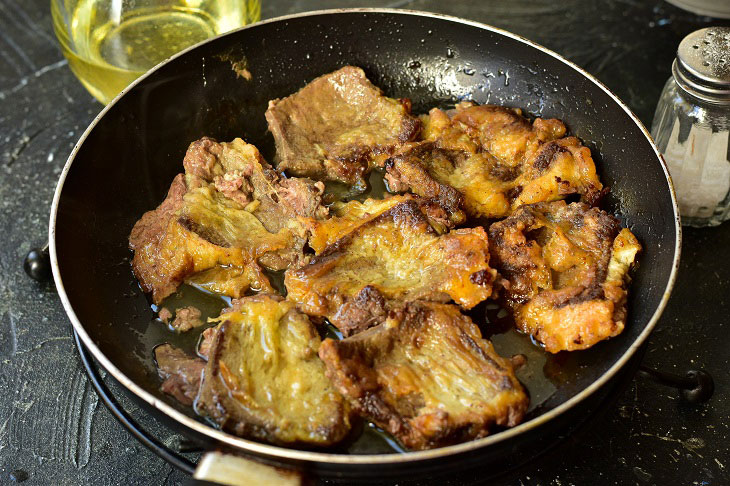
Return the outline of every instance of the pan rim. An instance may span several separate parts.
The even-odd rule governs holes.
[[[64,166],[55,190],[50,213],[49,226],[49,249],[53,276],[60,299],[74,329],[94,357],[117,381],[142,400],[176,422],[204,436],[238,450],[274,458],[311,463],[326,463],[344,466],[409,463],[429,460],[476,450],[508,440],[546,423],[571,409],[600,389],[623,368],[652,332],[665,308],[676,280],[681,252],[681,225],[674,186],[665,161],[646,128],[630,108],[599,80],[582,68],[553,51],[519,35],[483,23],[443,14],[405,9],[381,8],[347,8],[318,10],[276,17],[242,27],[189,47],[157,65],[120,92],[91,122],[75,145]],[[426,17],[454,22],[489,31],[510,38],[546,53],[576,71],[606,93],[634,122],[644,135],[654,151],[668,182],[675,222],[675,246],[671,272],[661,299],[652,316],[640,334],[613,365],[587,387],[571,398],[549,411],[526,422],[493,435],[459,444],[423,451],[367,455],[340,454],[306,451],[264,444],[237,437],[212,427],[184,414],[145,390],[130,379],[105,356],[93,341],[76,315],[66,293],[58,262],[55,237],[57,212],[63,187],[70,168],[81,146],[102,118],[119,99],[162,66],[174,60],[201,45],[222,37],[261,25],[305,17],[342,14],[345,13],[374,13],[395,14],[407,17]]]

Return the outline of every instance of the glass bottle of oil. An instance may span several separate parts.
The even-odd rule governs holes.
[[[131,82],[156,64],[185,48],[208,38],[258,20],[260,16],[260,0],[52,0],[51,5],[54,28],[62,49],[72,71],[95,98],[106,104]]]

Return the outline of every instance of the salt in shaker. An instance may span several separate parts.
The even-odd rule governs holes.
[[[667,81],[657,107],[652,126],[652,134],[666,161],[675,186],[683,225],[695,226],[714,226],[730,218],[730,27],[710,27],[691,33],[680,43],[672,69],[673,76]]]

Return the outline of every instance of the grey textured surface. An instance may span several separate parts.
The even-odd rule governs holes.
[[[75,141],[101,108],[72,76],[55,43],[47,0],[0,0],[0,485],[27,475],[26,484],[181,484],[187,478],[138,444],[103,407],[86,381],[71,339],[70,326],[51,283],[37,284],[23,275],[22,258],[31,247],[45,241],[49,208],[56,180]],[[680,372],[690,367],[702,367],[713,372],[718,390],[710,403],[694,407],[679,400],[676,392],[642,380],[634,381],[607,415],[599,420],[589,437],[567,442],[560,456],[537,461],[510,484],[729,484],[730,379],[727,347],[730,280],[730,223],[715,229],[686,231],[679,282],[665,314],[650,341],[645,365]],[[463,0],[440,2],[426,0],[369,2],[297,0],[264,2],[264,18],[318,8],[352,6],[389,6],[436,11],[490,23],[525,36],[560,52],[604,80],[648,125],[679,40],[692,30],[719,22],[685,13],[660,1],[623,0],[592,2],[577,0],[525,0],[478,2]],[[172,440],[174,433],[151,425],[162,440]],[[145,418],[125,400],[137,417]]]

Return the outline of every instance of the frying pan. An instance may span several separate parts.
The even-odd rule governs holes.
[[[363,478],[378,476],[413,476],[458,470],[477,464],[481,467],[516,458],[523,449],[566,431],[587,415],[628,367],[663,311],[675,279],[679,259],[680,227],[676,202],[667,169],[645,128],[624,104],[595,78],[555,53],[511,33],[482,24],[428,13],[377,8],[312,12],[265,21],[201,43],[163,63],[129,87],[92,122],[72,152],[60,178],[52,206],[49,233],[52,268],[59,294],[77,335],[102,367],[157,417],[204,446],[254,456],[263,461],[324,476]],[[240,136],[259,147],[269,161],[273,158],[273,142],[263,118],[268,100],[289,95],[314,78],[348,64],[358,66],[391,97],[410,97],[416,113],[464,99],[522,108],[529,116],[558,117],[591,148],[603,182],[612,189],[602,204],[636,234],[644,247],[629,296],[627,327],[621,335],[586,351],[562,354],[547,363],[556,390],[540,400],[521,425],[479,440],[428,451],[401,453],[355,454],[338,451],[296,450],[249,441],[215,429],[160,392],[152,355],[153,312],[130,272],[127,236],[136,219],[161,202],[190,142],[205,135],[224,141]],[[250,73],[250,80],[241,76],[243,67]]]

